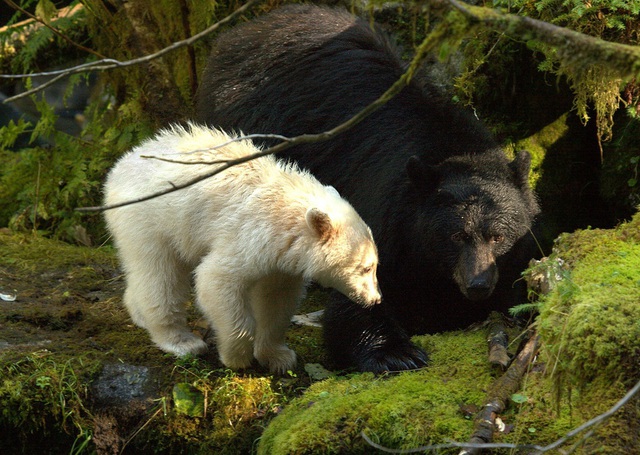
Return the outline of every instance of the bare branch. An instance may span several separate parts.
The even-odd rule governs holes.
[[[11,0],[4,0],[7,5],[31,18],[31,19],[40,23],[45,27],[49,29],[56,35],[68,42],[72,45],[88,53],[95,55],[100,58],[106,58],[105,56],[72,40],[68,37],[49,24],[44,20],[32,14],[26,10],[22,8]]]
[[[322,141],[330,139],[356,125],[366,117],[379,109],[403,89],[411,80],[415,72],[425,58],[428,52],[436,41],[433,37],[435,35],[430,35],[420,45],[413,59],[405,72],[385,93],[351,118],[332,129],[318,134],[305,134],[292,138],[276,135],[266,135],[283,141],[282,142],[257,153],[225,162],[219,167],[180,185],[174,185],[164,190],[136,199],[106,206],[82,207],[74,210],[85,212],[92,212],[108,210],[146,201],[193,185],[208,178],[212,177],[233,166],[264,156],[280,152],[297,145]],[[241,140],[251,136],[246,136],[235,139]],[[257,135],[263,137],[265,135]]]
[[[285,136],[274,134],[251,134],[249,135],[236,137],[225,142],[209,148],[191,150],[187,152],[167,153],[161,156],[153,155],[141,155],[141,158],[153,159],[165,162],[189,165],[203,165],[228,164],[231,160],[226,159],[222,160],[204,161],[200,160],[194,161],[188,161],[165,158],[167,156],[184,156],[204,152],[208,152],[222,148],[232,143],[246,140],[250,140],[260,138],[265,139],[277,139],[286,142],[293,140]]]
[[[41,76],[58,76],[52,80],[55,81],[67,76],[91,70],[100,71],[131,66],[149,62],[177,49],[190,45],[213,32],[223,25],[231,21],[259,2],[261,0],[249,0],[249,1],[227,16],[209,27],[203,31],[184,40],[176,42],[155,53],[138,58],[122,62],[114,59],[104,59],[79,65],[61,70],[29,74],[7,75],[0,75],[0,78],[23,78]],[[30,95],[45,88],[53,83],[51,80],[33,89],[5,99],[4,103],[10,102]]]
[[[183,184],[177,185],[169,181],[170,188],[139,198],[115,204],[105,206],[83,207],[76,208],[75,211],[86,212],[90,212],[103,211],[121,207],[145,201],[186,188],[215,175],[231,167],[266,155],[272,153],[276,153],[275,149],[282,150],[289,148],[286,146],[294,145],[294,140],[302,138],[302,136],[290,140],[290,142],[284,142],[260,152],[233,160],[221,161],[223,165],[210,172],[201,175]],[[302,143],[305,141],[295,142],[296,143]],[[161,158],[155,157],[154,158],[162,160]],[[197,163],[188,163],[192,165]]]

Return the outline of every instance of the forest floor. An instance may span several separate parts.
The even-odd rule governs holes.
[[[278,453],[372,453],[372,447],[364,442],[363,434],[390,448],[407,449],[450,441],[466,442],[474,430],[474,417],[484,406],[488,393],[504,372],[487,361],[487,331],[476,329],[415,337],[414,341],[430,354],[431,364],[420,371],[378,376],[328,370],[319,327],[292,325],[286,341],[298,356],[298,367],[277,377],[258,367],[236,372],[221,366],[214,348],[203,356],[178,359],[155,348],[145,331],[133,325],[121,301],[125,283],[113,247],[88,248],[0,228],[0,454],[217,453],[221,454]],[[610,409],[637,379],[640,325],[637,302],[639,287],[638,215],[633,222],[612,230],[590,230],[566,236],[556,246],[567,261],[549,260],[548,264],[571,263],[571,269],[551,269],[550,276],[562,276],[564,284],[556,293],[558,309],[547,302],[538,325],[543,336],[541,351],[502,414],[503,428],[493,434],[498,442],[517,444],[547,444],[560,439],[581,424]],[[638,397],[614,416],[576,443],[577,453],[640,453]],[[308,313],[324,307],[327,294],[313,287],[299,312]],[[210,336],[206,322],[190,307],[191,330],[208,340]],[[570,378],[586,352],[589,362],[580,377],[590,374],[587,384]],[[573,313],[580,331],[584,320],[591,336],[565,334]],[[520,340],[517,326],[510,330],[509,356],[515,355]],[[585,309],[592,312],[585,316],[577,312]],[[453,447],[441,453],[458,453]]]
[[[31,235],[17,234],[3,228],[0,232],[0,409],[0,433],[0,453],[63,453],[95,446],[99,453],[119,453],[128,446],[134,446],[136,453],[163,451],[164,444],[169,452],[190,448],[197,438],[210,439],[215,432],[223,448],[229,453],[240,453],[252,445],[267,421],[278,413],[283,404],[309,385],[311,380],[304,367],[308,362],[323,362],[322,349],[318,347],[320,328],[293,326],[288,342],[299,355],[299,369],[281,377],[274,377],[258,367],[238,374],[221,366],[214,349],[199,358],[178,359],[162,352],[153,345],[145,331],[133,325],[121,301],[125,278],[119,270],[115,252],[112,247],[86,248]],[[175,384],[183,384],[197,392],[191,400],[202,401],[202,395],[225,392],[223,399],[205,399],[201,410],[172,413],[167,410],[168,403],[176,402],[180,390]],[[207,325],[191,307],[191,328],[205,339],[209,336]],[[324,294],[317,290],[306,302],[316,310]],[[208,432],[209,436],[202,438],[199,432]],[[226,419],[224,426],[217,422]]]

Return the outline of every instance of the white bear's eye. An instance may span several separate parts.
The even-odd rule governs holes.
[[[362,274],[369,274],[373,269],[372,265],[367,267],[364,267],[362,270]]]

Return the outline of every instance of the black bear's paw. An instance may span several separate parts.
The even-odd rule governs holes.
[[[397,372],[424,368],[428,363],[428,356],[424,351],[408,341],[404,342],[388,343],[382,346],[368,346],[360,351],[355,360],[356,366],[360,371],[366,371],[378,374],[389,372]]]

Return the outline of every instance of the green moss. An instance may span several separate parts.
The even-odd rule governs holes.
[[[117,261],[113,249],[109,247],[97,248],[79,247],[60,241],[49,239],[34,235],[11,234],[8,230],[0,231],[0,265],[13,268],[18,272],[50,271],[62,269],[73,272],[76,279],[82,279],[93,280],[106,277],[100,275],[99,271],[107,268],[111,271],[116,268]]]
[[[76,247],[52,240],[0,231],[0,288],[17,290],[17,302],[0,302],[1,337],[12,349],[0,349],[0,430],[12,438],[0,441],[0,452],[16,441],[28,449],[46,441],[53,453],[67,453],[74,444],[92,450],[99,418],[91,399],[91,386],[103,364],[118,362],[147,366],[153,375],[155,405],[136,417],[116,416],[118,436],[128,440],[127,451],[139,453],[276,453],[372,453],[359,434],[363,431],[376,442],[392,448],[413,448],[432,443],[467,440],[473,429],[472,417],[461,410],[481,406],[494,379],[500,374],[487,365],[485,335],[482,331],[454,332],[413,338],[431,355],[431,365],[425,370],[381,377],[365,374],[329,378],[311,385],[303,364],[324,361],[319,328],[295,327],[288,332],[288,342],[299,353],[299,367],[284,377],[273,377],[262,370],[233,372],[221,367],[214,349],[204,358],[176,359],[157,350],[144,330],[134,327],[121,303],[123,286],[113,249]],[[564,258],[567,278],[541,306],[540,330],[544,337],[541,358],[525,378],[518,403],[511,403],[501,417],[512,430],[495,436],[501,442],[547,444],[610,407],[638,377],[638,330],[640,214],[613,230],[585,230],[560,238],[553,256]],[[640,408],[636,400],[597,429],[577,453],[635,453],[640,429]],[[203,397],[201,417],[185,415],[176,410],[171,391],[177,383],[187,383]],[[326,294],[315,288],[301,310],[308,313],[324,306]],[[194,329],[201,329],[195,313],[190,314]]]
[[[542,302],[539,320],[540,332],[545,342],[545,352],[554,367],[554,372],[563,381],[582,386],[597,377],[608,378],[612,383],[618,380],[629,381],[640,374],[640,262],[640,244],[637,238],[640,231],[640,215],[636,215],[632,221],[613,230],[586,230],[563,236],[559,239],[554,254],[568,262],[571,272]]]
[[[272,454],[297,453],[370,453],[371,449],[360,436],[361,430],[376,441],[392,448],[412,448],[431,442],[435,443],[450,440],[465,440],[471,433],[474,424],[459,410],[461,405],[482,405],[485,389],[492,381],[492,371],[485,361],[486,353],[484,332],[454,333],[416,337],[416,341],[431,353],[431,366],[425,370],[378,378],[366,373],[326,380],[311,386],[302,397],[293,401],[266,429],[260,441],[259,453]]]
[[[0,352],[0,392],[0,428],[13,430],[7,434],[7,441],[21,439],[25,441],[38,434],[34,439],[38,440],[42,437],[48,439],[51,454],[57,450],[64,451],[73,444],[81,443],[89,439],[91,432],[91,414],[85,405],[90,379],[99,371],[100,363],[90,356],[85,355],[55,354],[43,348],[25,355],[5,350]]]
[[[533,134],[508,146],[507,151],[527,150],[531,155],[532,161],[531,166],[530,181],[531,187],[541,190],[538,185],[542,177],[542,167],[547,151],[568,133],[569,127],[567,124],[567,112],[553,122],[545,126]]]
[[[607,411],[627,392],[627,387],[620,382],[611,382],[607,379],[599,378],[580,391],[576,389],[567,389],[559,401],[557,397],[553,380],[540,363],[534,370],[529,372],[524,379],[520,394],[527,398],[522,404],[514,404],[500,416],[508,429],[505,433],[494,432],[494,442],[546,445],[555,442],[582,424]],[[589,454],[598,453],[614,455],[630,453],[636,453],[638,449],[638,436],[640,429],[640,409],[636,406],[637,400],[622,411],[595,428],[593,435],[587,436],[587,430],[569,440],[563,447],[567,450],[575,444],[578,448],[576,454]]]
[[[541,366],[527,376],[521,393],[529,397],[526,402],[504,415],[505,423],[516,423],[512,434],[500,436],[500,440],[521,443],[550,443],[565,435],[574,428],[611,408],[640,377],[640,233],[640,213],[630,221],[610,230],[584,230],[560,236],[548,263],[555,264],[562,259],[564,270],[557,271],[562,278],[548,295],[541,298],[537,323],[542,340],[542,345],[539,359]],[[640,402],[637,398],[596,429],[594,434],[584,439],[577,453],[596,453],[616,454],[637,452],[640,429]],[[584,433],[569,442],[574,445]]]
[[[273,417],[287,399],[277,381],[273,381],[269,376],[237,373],[223,368],[212,368],[208,363],[195,358],[177,360],[172,376],[174,381],[180,381],[173,388],[173,397],[184,399],[184,393],[176,393],[176,389],[187,389],[199,408],[196,412],[185,413],[185,405],[179,402],[169,403],[167,415],[157,419],[149,426],[149,430],[137,443],[138,449],[145,446],[145,440],[155,445],[158,452],[220,453],[227,454],[248,453],[263,429],[264,421]]]

